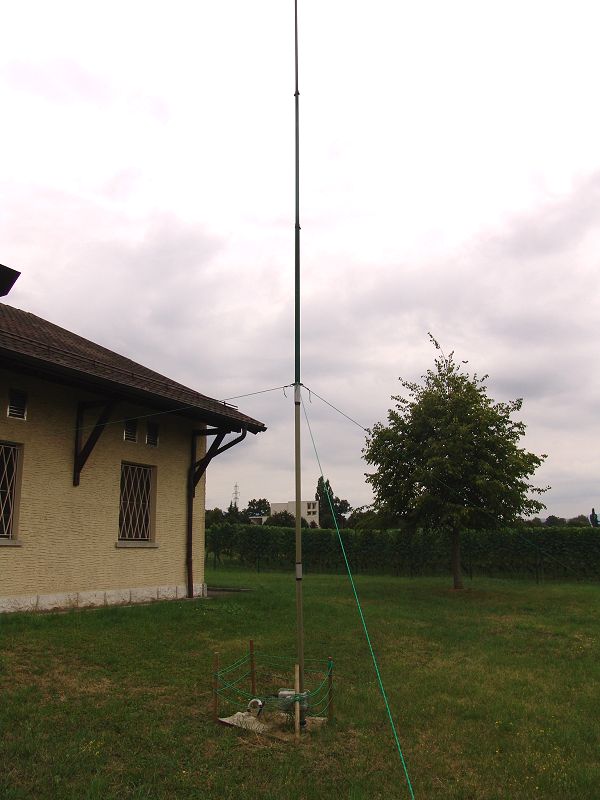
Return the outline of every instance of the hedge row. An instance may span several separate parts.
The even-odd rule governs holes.
[[[462,563],[465,575],[510,576],[525,576],[537,578],[600,579],[600,531],[590,528],[501,529],[493,531],[464,531],[462,538]],[[402,575],[441,575],[450,573],[450,545],[448,536],[442,532],[394,530],[370,531],[344,529],[341,534],[353,572],[380,573]],[[295,531],[289,528],[221,523],[207,529],[206,541],[207,557],[216,565],[231,561],[256,569],[293,569],[295,558]],[[336,530],[303,529],[303,559],[305,572],[343,572],[345,568]]]

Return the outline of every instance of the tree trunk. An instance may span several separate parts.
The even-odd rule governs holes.
[[[460,552],[460,530],[456,528],[452,530],[452,568],[454,584],[454,590],[464,589],[462,578]]]

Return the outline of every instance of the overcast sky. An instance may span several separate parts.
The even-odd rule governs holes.
[[[523,397],[528,449],[549,455],[535,482],[553,486],[546,496],[547,512],[570,517],[600,505],[599,393],[600,131],[598,18],[597,3],[557,0],[398,1],[300,0],[302,299],[303,382],[367,428],[385,417],[400,376],[416,380],[433,362],[427,331],[474,370],[489,374],[488,389],[496,400]],[[38,2],[3,3],[0,90],[2,157],[0,161],[0,262],[23,272],[7,300],[218,399],[293,383],[294,149],[293,1],[289,0]],[[242,506],[255,496],[283,502],[293,497],[293,398],[281,390],[235,401],[243,411],[265,422],[269,429],[216,459],[208,472],[207,507],[227,507],[237,482]],[[365,433],[316,399],[305,398],[322,464],[336,494],[358,507],[371,499],[361,455]],[[303,496],[311,500],[319,472],[308,436],[304,433]]]

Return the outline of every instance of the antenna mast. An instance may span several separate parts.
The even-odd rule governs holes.
[[[295,503],[296,583],[297,647],[297,658],[299,669],[299,693],[304,692],[304,641],[303,618],[302,575],[301,501],[301,450],[300,427],[301,384],[300,365],[300,227],[299,204],[299,99],[298,76],[298,0],[294,0],[295,38],[295,230],[295,369],[294,392],[295,436]],[[302,712],[302,724],[305,716]]]

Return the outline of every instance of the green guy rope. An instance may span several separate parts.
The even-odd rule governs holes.
[[[326,482],[305,406],[302,399],[302,404],[306,421],[320,472],[325,484],[327,498],[334,522],[345,564],[364,632],[375,670],[379,687],[385,706],[387,714],[392,730],[394,739],[404,772],[411,798],[415,800],[415,797],[395,725],[379,669],[378,662],[370,638],[365,618],[363,612],[339,528],[338,523]]]

